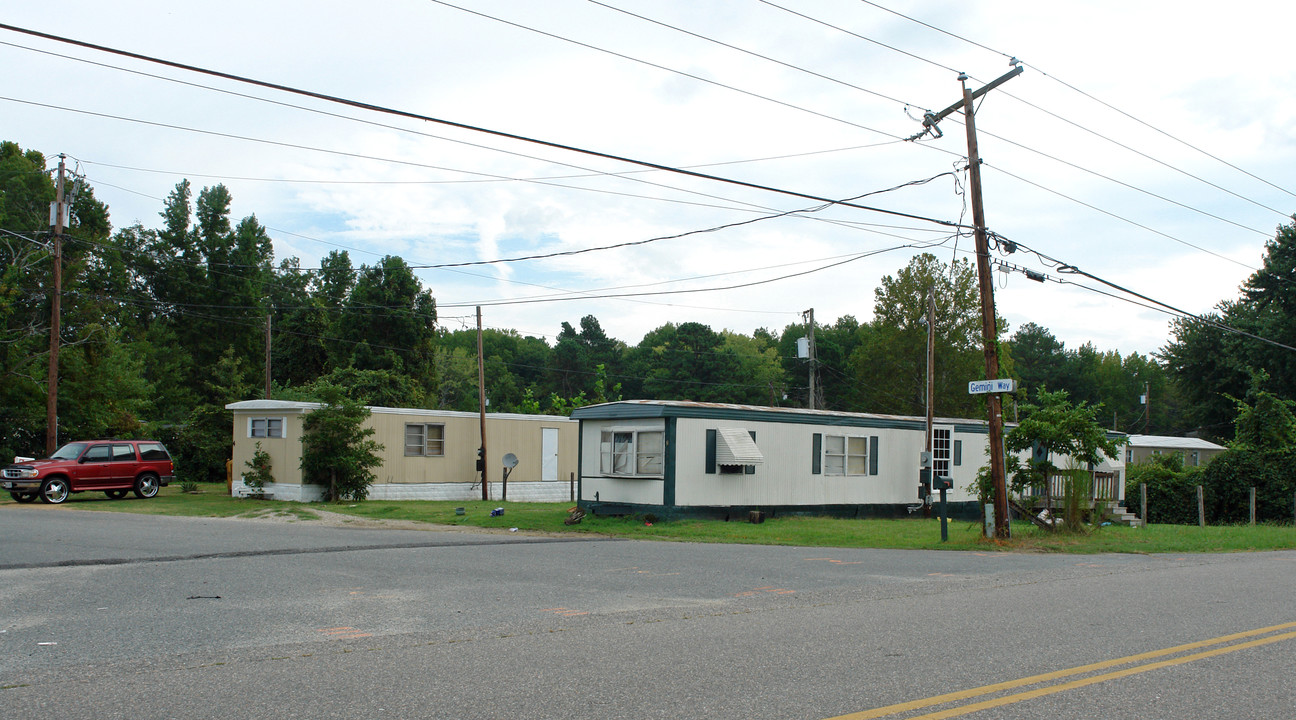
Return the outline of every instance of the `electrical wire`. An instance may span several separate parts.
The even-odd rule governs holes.
[[[1171,134],[1154,124],[1143,120],[1031,64],[1022,62],[1028,67],[1055,82],[1171,140],[1292,197],[1296,198],[1295,193],[1248,171]],[[859,0],[866,4],[955,39],[1001,56],[1012,61],[1018,58],[939,27],[891,9],[870,0]]]
[[[835,202],[828,198],[684,169],[520,135],[339,97],[162,59],[46,33],[0,23],[0,28],[75,46],[225,79],[383,114],[417,120],[605,159],[669,172],[699,179],[714,181],[819,202]],[[950,222],[887,209],[877,208],[851,203],[838,203],[844,206],[953,227]],[[458,7],[436,0],[427,0],[452,7]],[[886,133],[879,133],[889,137],[897,137]]]
[[[630,293],[599,295],[584,295],[573,297],[541,298],[529,298],[469,303],[445,303],[440,307],[452,307],[516,305],[567,300],[580,300],[635,297],[650,295],[666,295],[721,291],[746,288],[780,281],[823,271],[878,254],[906,248],[929,247],[942,243],[919,244],[915,243],[871,251],[854,255],[846,259],[809,270],[784,275],[772,278],[727,286],[641,293]]]
[[[861,194],[839,201],[826,203],[818,206],[791,210],[761,217],[668,235],[601,246],[580,249],[489,260],[425,265],[411,265],[416,269],[429,269],[501,264],[576,255],[642,245],[699,234],[710,233],[788,216],[819,212],[835,205],[869,196],[897,190],[901,188],[926,184],[944,176],[955,174],[947,171],[925,179],[908,182],[888,189]]]
[[[1246,337],[1284,349],[1296,352],[1296,348],[1225,324],[1221,322],[1187,311],[1128,288],[1083,270],[1076,266],[1054,258],[1015,241],[1011,241],[1017,248],[1035,255],[1053,266],[1059,273],[1080,275],[1125,294],[1151,304],[1133,303],[1152,309],[1158,309],[1169,314],[1198,322],[1234,334]],[[1087,289],[1091,289],[1077,283],[1070,283]],[[1001,236],[997,236],[999,240],[1008,240]],[[1108,293],[1097,291],[1104,295]]]
[[[890,96],[826,75],[783,61],[676,26],[619,8],[597,0],[586,0],[591,3],[625,15],[699,39],[806,74],[868,94],[907,107],[915,105]]]

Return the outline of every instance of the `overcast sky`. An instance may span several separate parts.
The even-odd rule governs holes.
[[[331,0],[200,3],[66,0],[58,4],[7,3],[0,23],[454,122],[825,198],[841,199],[875,193],[856,202],[916,218],[820,203],[431,123],[343,106],[0,30],[0,136],[51,158],[63,152],[109,206],[113,225],[158,227],[162,200],[180,179],[231,188],[235,219],[254,213],[274,238],[276,261],[293,255],[312,268],[331,250],[346,249],[357,266],[393,253],[416,265],[471,262],[568,251],[696,233],[617,249],[502,264],[419,270],[449,329],[472,326],[474,305],[483,305],[485,325],[553,338],[562,325],[593,313],[610,335],[631,344],[665,322],[695,321],[748,334],[760,326],[780,330],[813,307],[818,321],[872,317],[875,287],[925,248],[945,261],[972,257],[973,239],[937,222],[972,224],[965,189],[966,134],[960,116],[940,123],[945,136],[908,143],[924,110],[940,110],[960,99],[959,70],[974,90],[1010,70],[1010,55],[1027,67],[977,106],[987,226],[1026,249],[999,260],[1048,275],[1045,283],[996,271],[996,305],[1012,331],[1029,321],[1048,328],[1071,349],[1090,341],[1100,350],[1153,353],[1169,339],[1168,315],[1056,280],[1103,286],[1052,266],[1058,261],[1191,313],[1209,312],[1259,266],[1265,243],[1296,209],[1296,79],[1289,48],[1296,4],[1275,2],[1176,4],[1153,2],[863,2],[859,0],[607,0],[460,0],[456,6],[430,0],[360,3]]]

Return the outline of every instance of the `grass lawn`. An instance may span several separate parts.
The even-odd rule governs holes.
[[[1097,527],[1084,534],[1048,533],[1023,522],[1013,523],[1013,538],[1005,543],[980,538],[980,524],[954,520],[949,526],[949,542],[941,543],[938,520],[861,520],[791,516],[768,519],[762,524],[708,520],[658,521],[648,525],[642,517],[586,517],[579,525],[567,526],[563,522],[573,504],[464,501],[368,501],[357,503],[316,504],[230,498],[221,485],[202,485],[199,493],[185,494],[176,486],[165,487],[154,500],[140,500],[131,495],[122,500],[110,500],[101,493],[75,494],[62,506],[70,509],[204,517],[253,517],[270,514],[291,515],[293,521],[308,522],[321,518],[316,509],[373,519],[401,520],[443,525],[598,535],[651,540],[804,546],[1086,553],[1193,553],[1296,549],[1296,529],[1292,525],[1208,526],[1153,525],[1141,530],[1118,526]],[[491,509],[504,507],[503,516],[490,517]],[[4,493],[0,505],[15,505]],[[462,517],[454,512],[457,507],[465,508]]]

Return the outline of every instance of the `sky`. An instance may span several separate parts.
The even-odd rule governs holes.
[[[781,331],[813,307],[817,322],[872,319],[875,287],[921,252],[973,260],[964,119],[956,114],[939,123],[942,136],[905,141],[922,130],[921,116],[961,100],[960,71],[975,90],[1022,63],[1025,71],[978,100],[976,113],[986,226],[1019,247],[1011,256],[993,252],[996,305],[1012,332],[1027,322],[1045,327],[1071,350],[1090,342],[1100,351],[1154,353],[1171,339],[1170,316],[1066,266],[1189,313],[1208,313],[1260,266],[1266,242],[1296,210],[1296,73],[1287,50],[1296,4],[1247,0],[1193,6],[1121,2],[1058,3],[824,0],[470,0],[153,2],[64,0],[56,14],[40,3],[6,3],[2,24],[459,124],[455,126],[355,108],[0,29],[0,138],[67,161],[109,206],[113,226],[159,227],[162,201],[180,180],[230,188],[235,220],[254,213],[273,238],[276,261],[293,256],[309,269],[331,250],[346,250],[357,267],[397,254],[416,267],[548,255],[531,260],[417,270],[447,329],[474,328],[479,305],[485,326],[548,338],[592,313],[609,335],[633,345],[661,324],[692,321],[747,334],[760,327]],[[576,152],[557,145],[763,186],[759,189]],[[820,202],[854,198],[868,209]],[[461,126],[545,141],[542,145]],[[1035,283],[1021,269],[1046,275]]]

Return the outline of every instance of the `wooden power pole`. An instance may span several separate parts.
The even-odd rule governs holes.
[[[967,88],[967,74],[960,74],[959,79],[962,85],[962,99],[939,113],[929,113],[924,118],[924,128],[940,132],[934,128],[940,120],[959,109],[964,110],[968,150],[970,192],[972,207],[979,290],[982,312],[982,329],[986,376],[987,381],[998,379],[999,367],[997,348],[997,328],[993,296],[993,282],[989,259],[989,243],[984,215],[980,169],[974,113],[974,99],[1021,73],[1025,69],[1014,61],[1013,69],[975,92]],[[1009,537],[1008,506],[1004,459],[1002,403],[1000,394],[990,392],[987,396],[991,477],[994,490],[995,537],[1004,538]]]
[[[265,322],[264,373],[264,399],[271,400],[272,388],[272,315],[267,313]]]
[[[484,362],[481,306],[476,306],[478,365],[480,424],[480,444],[478,461],[480,465],[482,489],[482,501],[489,501],[488,470],[487,456],[486,399],[484,384]]]
[[[817,373],[816,362],[814,309],[812,308],[802,314],[807,318],[808,334],[808,363],[809,367],[808,388],[808,409],[816,409],[817,386],[816,377]]]
[[[68,214],[65,208],[65,155],[60,154],[56,184],[56,199],[51,208],[52,222],[54,229],[53,278],[51,296],[51,320],[47,394],[46,457],[52,455],[57,448],[58,440],[58,425],[57,402],[58,395],[61,299],[62,269],[62,237],[65,227],[65,219]]]

